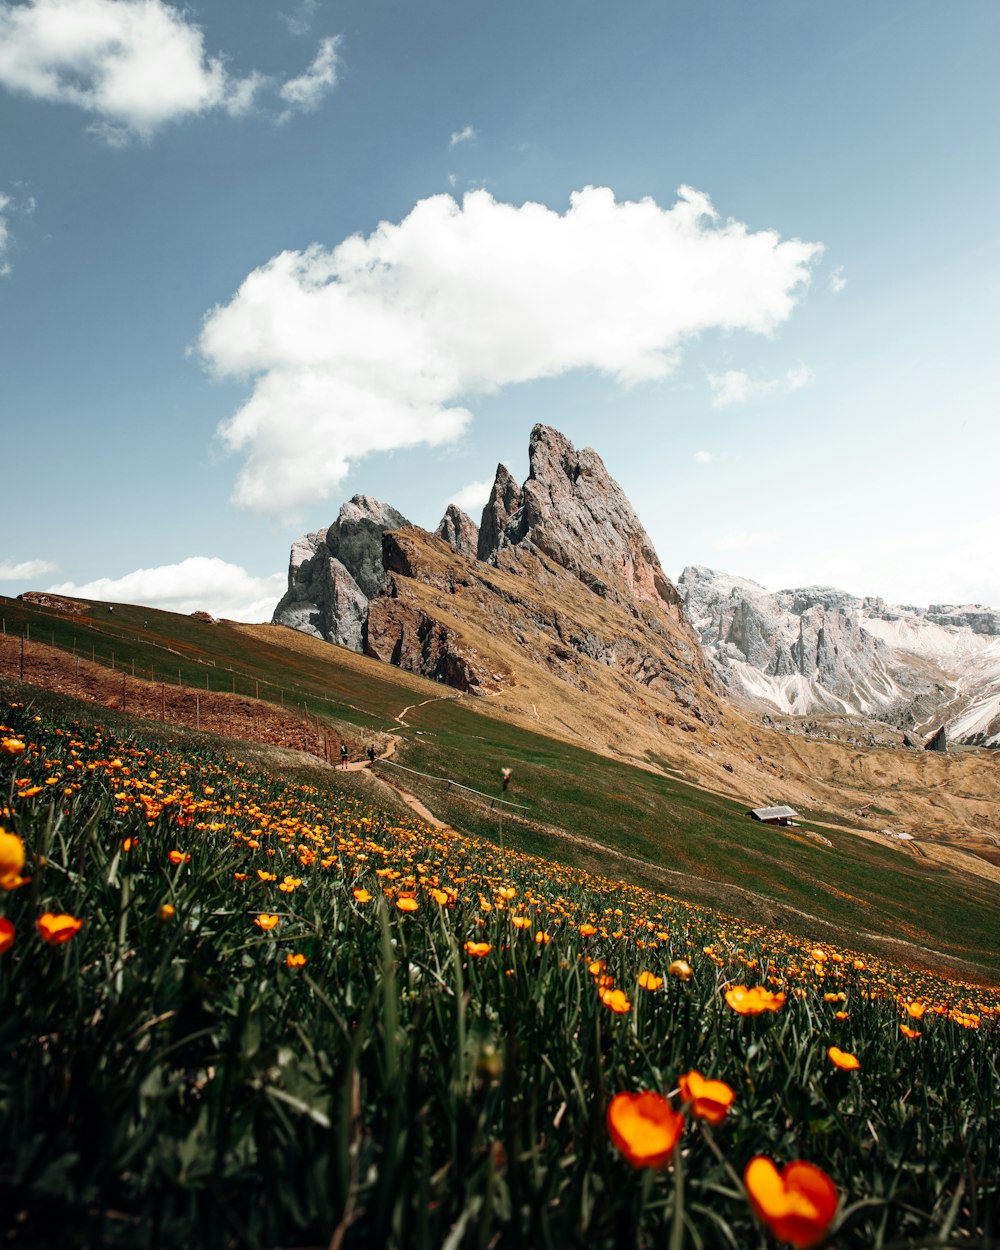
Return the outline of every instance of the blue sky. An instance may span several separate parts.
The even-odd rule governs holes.
[[[671,576],[693,562],[754,578],[771,589],[825,582],[899,602],[1000,602],[1000,567],[993,539],[1000,445],[995,347],[1000,279],[997,47],[1000,10],[995,4],[607,3],[553,0],[483,6],[396,0],[170,5],[160,0],[0,0],[0,393],[6,522],[0,546],[0,592],[49,587],[263,620],[281,592],[291,539],[330,523],[344,498],[368,492],[431,528],[452,496],[473,502],[501,459],[523,479],[530,426],[543,420],[598,451],[633,502]]]

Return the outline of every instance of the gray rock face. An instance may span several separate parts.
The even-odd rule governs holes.
[[[410,523],[397,510],[367,496],[358,495],[343,505],[336,521],[328,529],[305,535],[293,543],[290,556],[288,589],[275,609],[271,620],[361,652],[369,602],[381,589],[384,573],[382,565],[382,536],[386,531],[403,527]]]
[[[898,723],[902,727],[931,726],[946,718],[948,735],[960,741],[1000,744],[994,713],[1000,706],[1000,613],[978,605],[967,607],[892,605],[877,597],[860,598],[830,587],[810,587],[770,593],[756,583],[702,567],[688,567],[677,582],[685,607],[712,667],[725,686],[763,708],[801,715],[813,713],[859,713]]]
[[[521,505],[522,499],[521,489],[505,465],[499,463],[490,497],[483,510],[477,541],[477,555],[480,560],[488,561],[495,557],[497,551],[509,542],[506,531],[512,516]]]
[[[573,573],[598,594],[632,608],[645,602],[679,612],[681,597],[663,572],[653,546],[626,496],[593,449],[576,450],[566,438],[553,428],[536,424],[531,433],[529,448],[529,476],[520,490],[504,466],[499,466],[491,497],[484,510],[478,545],[479,558],[494,563],[505,546],[525,546]]]
[[[446,542],[456,551],[473,559],[477,558],[479,533],[479,529],[467,514],[455,504],[449,504],[435,534]]]

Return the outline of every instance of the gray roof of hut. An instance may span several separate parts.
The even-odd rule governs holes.
[[[759,820],[765,821],[777,819],[798,817],[798,814],[792,807],[785,805],[753,809],[748,814]]]

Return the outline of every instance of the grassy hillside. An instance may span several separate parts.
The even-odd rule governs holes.
[[[433,683],[281,628],[259,629],[205,622],[136,606],[95,604],[89,614],[73,617],[3,598],[0,607],[9,637],[24,627],[33,639],[100,659],[137,674],[220,691],[232,690],[296,707],[362,734],[393,728],[403,737],[394,760],[416,772],[394,773],[390,765],[378,766],[456,827],[499,841],[501,818],[483,797],[448,790],[441,777],[499,798],[500,767],[514,769],[513,787],[505,797],[525,808],[510,808],[502,830],[507,845],[650,885],[739,914],[769,918],[807,933],[826,923],[858,944],[886,946],[875,938],[907,941],[950,960],[978,965],[986,977],[1000,974],[1000,897],[990,882],[938,867],[911,854],[843,833],[823,832],[833,846],[807,836],[808,828],[780,830],[748,821],[746,805],[484,715],[477,699],[461,698]],[[934,955],[899,948],[910,957],[933,961]],[[405,728],[393,719],[408,706]]]
[[[624,883],[423,826],[346,792],[358,779],[323,767],[291,780],[163,726],[153,735],[17,700],[0,706],[0,1205],[12,1248],[356,1247],[360,1250],[616,1247],[722,1250],[781,1241],[864,1250],[993,1246],[1000,1229],[996,1126],[1000,1123],[1000,1002],[995,991],[912,971],[835,943],[808,941]],[[767,1160],[797,1168],[772,1183]]]

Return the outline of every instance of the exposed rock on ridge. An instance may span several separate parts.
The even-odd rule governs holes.
[[[820,713],[862,714],[927,733],[945,718],[948,735],[955,740],[991,745],[1000,743],[1000,613],[980,605],[958,607],[936,604],[925,610],[908,605],[891,605],[876,597],[858,597],[828,586],[768,592],[756,583],[702,567],[688,567],[677,584],[708,659],[724,686],[764,708],[797,715]]]
[[[467,514],[455,504],[449,504],[435,534],[456,551],[473,559],[477,558],[477,552],[479,536],[479,529]]]
[[[383,574],[381,547],[384,532],[409,525],[407,519],[395,509],[368,496],[356,495],[341,507],[337,520],[327,529],[306,535],[292,543],[289,567],[289,587],[275,609],[272,620],[361,652],[369,602],[381,589]]]
[[[479,558],[501,566],[503,549],[513,546],[525,547],[547,557],[576,576],[597,593],[633,610],[636,604],[652,604],[679,618],[681,598],[663,571],[652,544],[629,501],[596,452],[588,448],[578,452],[564,436],[550,427],[536,424],[529,439],[529,476],[520,490],[504,465],[499,465],[491,497],[484,510],[478,545]]]

